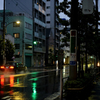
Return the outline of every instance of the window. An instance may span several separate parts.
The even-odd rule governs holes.
[[[20,44],[15,44],[15,49],[20,49]]]
[[[47,16],[50,16],[50,14],[47,14]]]
[[[32,35],[31,34],[25,33],[25,38],[31,40],[32,40]]]
[[[3,27],[3,22],[1,22],[1,27]]]
[[[35,32],[38,32],[38,26],[39,25],[35,24],[35,30],[34,28]]]
[[[28,44],[25,44],[25,49],[30,50],[32,50],[32,45]]]
[[[43,35],[45,35],[45,28],[43,28]]]
[[[42,7],[45,12],[45,3],[43,1],[43,7]]]
[[[43,21],[42,20],[42,13],[39,12],[39,20]]]
[[[43,46],[45,46],[45,44],[46,44],[44,40],[43,41]]]
[[[26,22],[25,23],[25,27],[31,30],[32,29],[32,25]]]
[[[51,0],[46,0],[49,1]]]
[[[51,6],[47,6],[47,9],[51,8],[49,7]]]
[[[1,27],[3,27],[3,22],[1,22]],[[5,27],[7,25],[6,21],[5,23]]]
[[[18,24],[15,22],[13,22],[13,27],[20,27],[20,24]]]
[[[45,24],[45,16],[43,14],[43,21]]]
[[[47,23],[50,23],[50,21],[47,21]]]
[[[14,35],[14,38],[19,38],[20,37],[20,33],[14,33],[13,37]]]

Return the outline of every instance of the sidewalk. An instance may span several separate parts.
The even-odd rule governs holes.
[[[63,100],[100,100],[100,74],[98,74],[95,78],[93,82],[93,86],[88,90],[90,91],[85,91],[85,93],[80,96],[79,94],[79,97],[73,97],[73,94],[72,97],[64,99],[66,98],[63,98]],[[56,92],[58,93],[55,93],[44,99],[45,100],[60,100],[59,95],[60,97],[60,92]]]
[[[93,89],[91,90],[90,95],[88,98],[88,100],[100,100],[100,74],[99,77],[96,78],[93,83],[94,85]]]
[[[80,98],[75,97],[74,98],[72,94],[72,98],[67,98],[64,100],[100,100],[100,74],[98,74],[95,78],[93,82],[93,86],[88,90],[90,91],[85,91],[85,94],[83,94],[80,96],[78,97]]]

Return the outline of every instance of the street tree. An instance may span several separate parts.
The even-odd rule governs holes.
[[[6,48],[5,46],[6,50],[5,48],[6,58],[6,60],[9,61],[13,60],[12,57],[14,56],[15,48],[13,44],[12,44],[10,40],[6,39],[6,44],[5,42]]]
[[[80,53],[81,55],[85,54],[87,58],[87,54],[98,56],[96,55],[100,55],[100,51],[97,49],[100,48],[100,44],[98,44],[100,39],[99,33],[98,32],[98,28],[95,28],[93,29],[94,26],[97,25],[96,21],[100,19],[99,18],[98,16],[100,15],[99,12],[97,15],[97,12],[94,6],[94,10],[92,14],[88,15],[84,15],[82,12],[82,2],[78,2],[78,25],[77,34],[78,38],[77,36],[78,53],[77,58],[78,56],[78,60],[80,63]],[[64,20],[62,20],[59,16],[59,23],[61,23],[64,27],[63,31],[62,29],[62,34],[66,36],[60,41],[64,42],[65,43],[61,46],[66,46],[67,42],[67,40],[68,42],[70,38],[69,33],[70,32],[66,31],[71,24],[70,22],[71,16],[71,1],[67,0],[63,0],[63,3],[62,1],[58,7],[57,7],[59,11],[59,13],[61,12],[65,14],[67,19],[68,16],[68,19]],[[86,66],[87,64],[87,59],[86,61]],[[92,33],[95,32],[95,34]],[[80,51],[81,49],[81,53]],[[85,45],[82,45],[83,44]],[[80,64],[79,65],[80,67]]]
[[[60,19],[60,15],[58,19],[59,19],[59,23],[63,26],[62,30],[59,32],[63,35],[65,36],[60,40],[62,43],[60,46],[61,47],[67,46],[66,47],[68,46],[67,41],[70,41],[70,34],[68,30],[68,29],[70,26],[70,19],[71,16],[70,9],[71,11],[70,7],[70,3],[72,3],[67,0],[64,0],[63,3],[62,1],[58,7],[57,5],[58,13],[64,13],[65,14],[68,19],[69,17],[69,19],[64,20],[63,21],[61,17]]]
[[[13,60],[12,57],[14,56],[15,48],[13,44],[12,44],[10,40],[6,39],[5,44],[5,50],[6,60],[9,61]],[[2,38],[0,36],[0,59],[1,57],[0,64],[4,63],[3,62],[3,51],[4,43]]]

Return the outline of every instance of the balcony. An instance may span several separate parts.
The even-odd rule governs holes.
[[[35,32],[34,35],[35,37],[39,37],[39,33],[37,32]]]
[[[45,23],[44,23],[36,18],[35,19],[34,21],[36,21],[34,22],[44,27],[46,26]]]
[[[46,40],[44,39],[46,39],[46,36],[44,35],[42,35],[42,39]]]
[[[41,47],[34,47],[34,52],[38,52],[45,53],[46,51],[45,47],[39,48]]]
[[[42,7],[43,6],[41,6],[38,4],[34,4],[35,9],[36,9],[45,15],[46,13]]]

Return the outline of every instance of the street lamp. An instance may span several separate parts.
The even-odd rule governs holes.
[[[20,21],[16,21],[16,24],[20,24]]]
[[[3,29],[3,65],[7,64],[6,63],[6,59],[5,48],[5,39],[6,29],[9,24],[14,23],[12,22],[8,23],[5,27],[5,23],[4,22]],[[20,24],[20,21],[16,21],[16,24]]]

